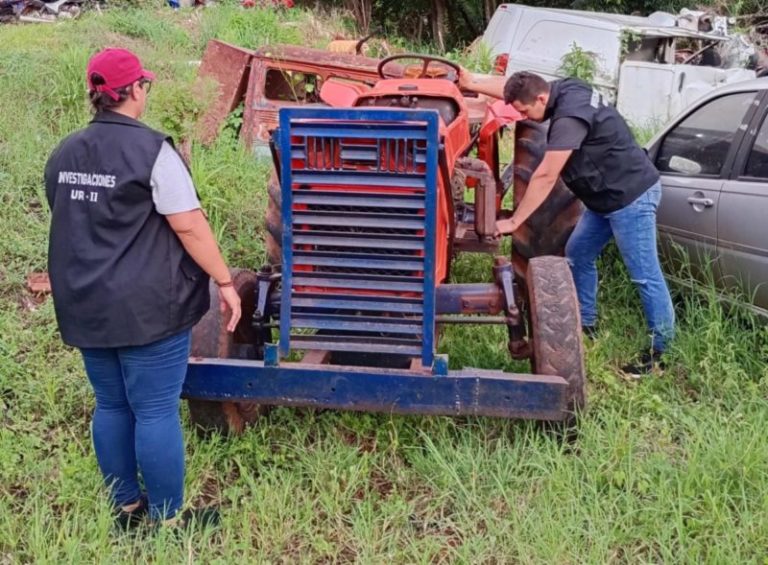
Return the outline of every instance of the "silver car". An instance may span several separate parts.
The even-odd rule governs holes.
[[[658,214],[661,253],[670,273],[679,274],[682,263],[689,265],[694,279],[713,281],[720,290],[737,291],[751,303],[759,314],[768,317],[768,118],[768,79],[757,79],[727,86],[709,93],[679,116],[648,144],[648,153],[662,175],[663,195]]]

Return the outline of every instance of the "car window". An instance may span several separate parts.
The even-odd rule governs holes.
[[[659,150],[656,165],[660,172],[672,173],[696,176],[719,175],[722,171],[728,153],[737,131],[756,96],[757,92],[742,92],[723,96],[707,103],[688,116],[666,135]]]
[[[744,173],[747,177],[764,179],[768,180],[768,119],[764,119],[762,124],[758,132],[753,146],[750,152]]]

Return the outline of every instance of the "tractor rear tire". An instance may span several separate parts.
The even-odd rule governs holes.
[[[274,169],[267,184],[267,192],[268,196],[265,217],[265,249],[268,263],[272,265],[280,265],[282,260],[282,230],[281,207],[281,187]]]
[[[220,309],[219,292],[215,284],[212,280],[209,287],[210,297],[210,309],[193,329],[192,338],[191,356],[226,359],[255,357],[252,350],[247,346],[254,343],[254,330],[251,324],[254,311],[257,283],[256,274],[250,271],[232,268],[231,275],[234,287],[240,297],[242,306],[242,317],[233,333],[227,332],[226,327],[230,314],[228,308],[223,314]],[[252,424],[267,411],[268,407],[252,402],[229,402],[189,399],[188,403],[191,421],[203,435],[216,431],[226,435],[236,435],[242,433],[248,424]]]
[[[562,180],[558,180],[553,191],[538,210],[513,234],[512,239],[515,255],[525,260],[544,255],[563,255],[565,245],[583,210],[582,204],[566,186]],[[514,205],[518,206],[525,193],[531,178],[544,156],[546,148],[546,126],[528,120],[515,124],[515,138],[514,159],[511,176],[506,169],[501,178],[508,184],[512,176]]]
[[[533,353],[532,366],[534,374],[550,375],[563,377],[568,382],[568,410],[571,416],[586,406],[586,386],[584,356],[579,305],[575,287],[569,266],[564,258],[553,256],[531,258],[528,264],[526,280],[530,326],[529,333]]]

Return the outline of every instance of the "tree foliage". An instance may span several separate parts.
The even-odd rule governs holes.
[[[349,11],[356,19],[358,33],[362,36],[372,32],[388,35],[396,35],[416,44],[431,43],[442,51],[456,49],[465,46],[482,33],[495,10],[502,2],[498,0],[410,0],[406,2],[394,2],[389,0],[305,0],[313,6],[340,7]],[[682,8],[696,9],[706,5],[721,14],[735,17],[768,14],[768,0],[526,0],[525,5],[642,15],[648,15],[656,11],[678,12]]]

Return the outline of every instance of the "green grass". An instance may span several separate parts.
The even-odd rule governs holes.
[[[89,423],[93,400],[77,353],[61,345],[50,300],[38,306],[30,302],[22,286],[26,272],[45,269],[48,216],[41,181],[43,164],[52,148],[65,135],[88,122],[82,74],[88,55],[101,46],[120,42],[138,50],[158,76],[146,120],[175,134],[188,132],[205,101],[190,94],[195,69],[187,63],[199,59],[205,38],[219,35],[255,46],[268,39],[299,40],[304,25],[317,25],[317,18],[303,11],[290,15],[238,10],[226,4],[197,15],[152,6],[45,27],[3,26],[0,30],[0,100],[0,226],[0,477],[0,563],[246,562],[481,563],[764,563],[768,550],[768,452],[765,448],[768,333],[745,313],[725,311],[711,292],[676,291],[679,332],[665,377],[633,384],[619,378],[615,368],[648,341],[635,292],[613,249],[604,256],[600,291],[602,336],[588,348],[590,410],[580,419],[578,437],[569,443],[536,424],[472,418],[397,417],[279,408],[241,438],[200,440],[187,427],[188,499],[196,504],[219,502],[224,509],[222,531],[174,541],[162,535],[148,539],[116,538],[110,534],[110,518],[90,442]],[[194,147],[192,172],[231,264],[253,268],[263,261],[261,229],[266,171],[226,136],[211,148]],[[440,350],[451,354],[451,365],[527,370],[526,364],[509,361],[504,330],[455,327],[447,329]],[[457,261],[456,280],[488,279],[489,262],[465,257]],[[290,18],[297,27],[275,25]]]

